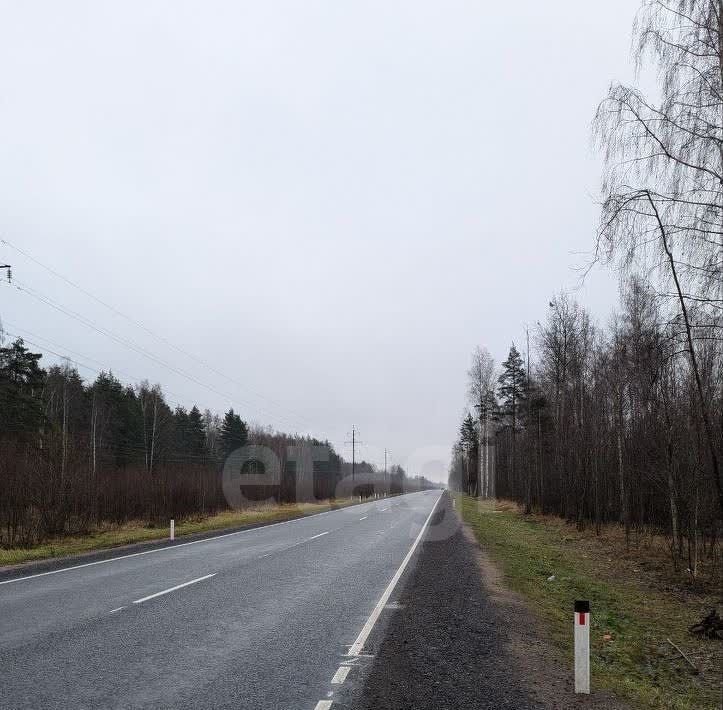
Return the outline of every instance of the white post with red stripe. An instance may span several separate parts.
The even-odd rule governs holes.
[[[575,667],[575,693],[590,694],[590,605],[588,600],[576,600],[574,604],[574,645]]]

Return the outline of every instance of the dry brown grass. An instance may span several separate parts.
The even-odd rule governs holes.
[[[25,548],[0,548],[0,567],[25,562],[65,556],[137,543],[168,538],[169,527],[151,526],[143,521],[132,521],[121,525],[105,524],[86,535],[57,537],[45,541],[41,544]],[[177,537],[202,532],[220,530],[258,523],[279,521],[305,514],[319,512],[352,504],[350,499],[338,499],[332,502],[326,500],[315,503],[283,504],[279,505],[262,504],[240,511],[230,510],[207,516],[198,515],[176,520],[175,533]]]

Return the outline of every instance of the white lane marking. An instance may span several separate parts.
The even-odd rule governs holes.
[[[112,614],[117,612],[126,608],[125,606],[120,606],[122,607],[119,607],[110,611],[109,613]]]
[[[292,549],[305,543],[321,537],[325,535],[329,534],[330,531],[326,531],[324,532],[309,538],[304,539],[293,544],[277,549],[265,554],[260,556],[258,559],[262,559],[273,555],[279,553]]]
[[[139,604],[188,586],[205,580],[215,576],[218,573],[213,573],[178,585],[173,587],[153,594],[137,600],[133,601],[133,604]]]
[[[311,537],[306,540],[306,541],[310,541],[321,537],[329,534],[329,531],[326,531]]]
[[[332,679],[331,684],[343,684],[348,674],[351,669],[349,666],[345,666],[341,665],[337,670]]]
[[[369,617],[361,631],[349,650],[348,656],[356,656],[360,654],[367,639],[389,599],[425,532],[441,498],[441,494],[437,499],[419,533],[401,564]]]
[[[380,510],[380,512],[384,512],[390,509],[388,508],[390,507],[385,507]]]
[[[332,701],[326,700],[320,700],[316,705],[314,709],[315,710],[329,710],[332,706]]]
[[[368,516],[364,516],[360,518],[359,517],[359,521],[360,521],[364,520],[368,518]]]
[[[266,530],[272,527],[289,524],[332,513],[344,513],[350,506],[333,510],[328,510],[301,517],[260,526],[250,529],[241,530],[183,543],[151,550],[113,557],[106,559],[73,566],[1,581],[0,586],[8,584],[79,569],[113,562],[125,559],[173,550],[182,547],[218,540],[223,538]]]

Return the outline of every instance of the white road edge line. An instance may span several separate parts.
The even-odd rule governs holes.
[[[326,700],[320,700],[316,705],[314,709],[315,710],[329,710],[332,706],[332,701]]]
[[[401,564],[382,595],[358,636],[349,649],[348,656],[357,656],[361,654],[366,641],[389,599],[425,532],[440,500],[443,494],[441,494],[437,499],[419,533]]]
[[[0,586],[36,578],[75,570],[79,569],[113,562],[125,559],[173,550],[182,547],[213,541],[232,536],[256,532],[268,529],[272,527],[293,523],[336,512],[342,513],[355,506],[352,505],[337,509],[324,511],[297,518],[259,526],[255,528],[241,530],[169,546],[151,550],[113,557],[106,559],[45,572],[0,581]],[[365,503],[361,505],[371,505],[371,503]]]
[[[213,573],[178,585],[173,587],[133,601],[133,604],[139,604],[188,586],[205,580],[215,576],[218,573]]]
[[[335,673],[332,679],[331,684],[343,684],[347,676],[351,669],[351,666],[340,666]]]
[[[110,611],[109,614],[112,614],[122,610],[126,608],[125,606],[121,606]]]

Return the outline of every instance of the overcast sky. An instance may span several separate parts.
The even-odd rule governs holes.
[[[72,319],[26,292],[0,287],[0,315],[7,331],[98,369],[111,368],[125,381],[160,381],[170,401],[222,411],[233,405],[247,420],[328,438],[349,459],[346,435],[355,424],[364,443],[359,455],[381,464],[385,446],[395,461],[446,480],[446,470],[428,462],[448,457],[465,404],[466,372],[474,345],[486,345],[499,363],[514,339],[522,347],[525,325],[543,319],[552,293],[575,285],[596,230],[600,161],[590,147],[590,121],[611,80],[631,81],[630,31],[638,0],[519,2],[391,1],[120,2],[0,2],[0,236],[179,348],[175,349],[105,308],[7,246],[0,245],[0,262],[12,263],[18,283],[151,352],[165,364],[191,375],[195,382]],[[616,302],[614,275],[598,269],[575,295],[603,324]],[[180,352],[192,352],[224,377]]]

